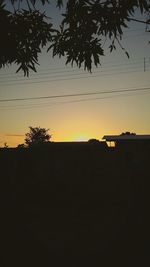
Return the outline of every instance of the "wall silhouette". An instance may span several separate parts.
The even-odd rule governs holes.
[[[147,260],[149,254],[145,238],[148,230],[146,226],[146,222],[148,218],[149,194],[149,176],[148,172],[149,168],[149,159],[146,154],[141,166],[134,165],[132,161],[121,153],[114,151],[96,149],[91,146],[68,146],[56,144],[46,148],[32,149],[14,149],[0,150],[1,174],[0,184],[2,201],[2,211],[1,218],[2,226],[1,230],[2,234],[2,252],[3,266],[9,266],[13,264],[17,266],[58,266],[62,265],[71,266],[109,266],[114,263],[117,266],[127,266],[142,265]]]

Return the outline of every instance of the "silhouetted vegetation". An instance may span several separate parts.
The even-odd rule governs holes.
[[[28,147],[34,147],[32,146],[42,145],[49,141],[51,137],[52,136],[48,134],[49,129],[47,129],[39,127],[30,127],[32,126],[29,127],[30,131],[26,134],[25,143]]]
[[[48,51],[52,50],[53,56],[66,57],[66,64],[71,63],[71,64],[76,63],[78,67],[82,66],[89,71],[91,71],[93,62],[97,67],[100,63],[100,59],[104,54],[104,44],[106,40],[109,40],[109,45],[110,52],[116,49],[116,43],[123,49],[129,58],[128,52],[122,46],[121,42],[124,31],[132,21],[145,24],[147,31],[150,24],[150,7],[149,0],[137,0],[133,1],[115,0],[93,1],[89,0],[70,0],[66,1],[60,0],[56,0],[56,6],[60,8],[64,2],[62,21],[57,29],[54,28],[52,19],[51,19],[46,16],[46,12],[41,11],[38,7],[39,2],[44,5],[46,10],[46,3],[51,3],[51,1],[45,0],[35,1],[37,0],[28,0],[24,1],[16,0],[11,0],[12,6],[12,11],[6,9],[5,4],[7,0],[0,0],[0,23],[2,26],[0,32],[1,39],[0,46],[0,67],[6,66],[14,63],[19,66],[17,72],[22,69],[25,75],[29,75],[29,70],[36,71],[36,66],[38,63],[38,57],[42,50],[42,48],[48,46]],[[143,20],[137,19],[136,16],[136,12],[139,12],[137,14],[143,15]],[[22,5],[26,3],[26,8]]]
[[[7,149],[9,147],[6,141],[4,144],[4,147],[2,148]]]
[[[20,144],[16,147],[19,148],[25,148],[25,144]]]
[[[91,144],[99,144],[101,142],[99,140],[95,139],[90,139],[87,141]]]

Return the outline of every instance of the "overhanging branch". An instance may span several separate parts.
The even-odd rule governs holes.
[[[149,20],[145,21],[137,19],[131,18],[127,18],[131,21],[133,21],[141,23],[150,25],[150,21]]]

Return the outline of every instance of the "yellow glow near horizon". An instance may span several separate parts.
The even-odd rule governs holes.
[[[77,131],[71,131],[67,134],[65,134],[59,135],[59,134],[55,132],[52,135],[52,139],[51,137],[50,141],[59,142],[65,142],[69,141],[78,142],[87,141],[92,138],[100,139],[97,137],[87,130],[87,133],[85,133],[85,130],[82,134],[79,128],[79,130]],[[7,143],[9,147],[17,147],[19,143],[20,144],[25,142],[25,135],[6,135],[8,134],[1,136],[1,140],[0,147],[3,147],[5,142],[6,143]]]
[[[75,137],[74,141],[80,142],[81,141],[88,141],[89,139],[89,138],[83,135],[78,135],[80,136]]]
[[[5,142],[9,147],[15,147],[19,145],[17,144],[21,144],[24,143],[24,136],[14,136],[5,135],[1,136],[1,138],[0,147],[4,147]]]
[[[29,126],[35,127],[39,126],[43,128],[50,129],[49,132],[52,136],[51,141],[57,142],[78,141],[87,141],[90,139],[96,139],[100,140],[104,135],[119,134],[126,131],[134,132],[138,134],[149,134],[150,130],[149,122],[150,114],[149,108],[150,98],[150,94],[146,93],[141,95],[136,93],[133,97],[117,97],[105,99],[102,101],[97,100],[95,101],[80,102],[63,105],[59,105],[42,108],[32,109],[28,108],[22,109],[22,105],[19,109],[5,109],[0,112],[1,129],[0,136],[0,147],[3,147],[5,142],[7,143],[9,147],[15,147],[19,144],[24,143],[25,135],[29,130]],[[150,81],[150,76],[148,70],[145,74],[137,76],[132,74],[133,78],[129,82],[136,80],[137,86],[139,88],[143,86],[143,81]],[[85,87],[89,91],[93,90],[98,90],[98,84],[96,80],[94,82],[94,89],[93,88],[90,82],[83,84],[82,80],[81,82],[83,92]],[[125,82],[129,80],[126,74],[120,81],[127,86]],[[72,87],[64,90],[77,91],[71,84]],[[63,85],[60,89],[58,83],[58,89],[63,90]],[[24,89],[18,88],[19,92]],[[107,78],[107,83],[110,84],[110,82]],[[102,87],[103,90],[108,88]],[[118,84],[116,88],[120,88]],[[116,81],[119,83],[120,79]]]
[[[66,131],[62,131],[61,134],[59,129],[57,129],[54,133],[52,137],[52,141],[57,142],[57,141],[59,142],[64,141],[62,142],[73,141],[87,141],[90,139],[102,139],[100,138],[104,135],[105,131],[105,130],[102,129],[102,130],[98,127],[97,123],[93,124],[93,121],[89,120],[89,125],[87,124],[86,126],[82,125],[77,125],[76,122],[73,122],[69,124],[66,124]],[[104,131],[104,133],[102,132]]]

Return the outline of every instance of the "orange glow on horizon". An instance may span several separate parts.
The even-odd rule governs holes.
[[[78,136],[73,140],[78,142],[82,141],[80,142],[84,141],[87,141],[91,138],[89,138],[83,135],[80,135]]]
[[[87,130],[87,134],[85,131],[81,133],[81,131],[75,132],[70,131],[68,134],[64,135],[65,134],[61,135],[62,136],[55,134],[57,135],[53,136],[52,140],[50,141],[59,142],[82,142],[86,141],[85,142],[91,139],[96,139],[100,140],[103,135],[101,137],[101,133],[99,136],[95,131],[95,134]]]
[[[13,135],[15,136],[11,135],[13,136],[9,135],[11,136],[7,135],[3,135],[1,139],[0,146],[0,147],[4,147],[5,142],[8,146],[9,147],[16,147],[20,144],[24,143],[24,136],[17,136]]]

